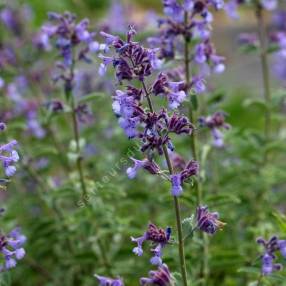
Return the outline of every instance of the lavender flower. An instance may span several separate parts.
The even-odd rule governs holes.
[[[186,94],[184,90],[185,87],[184,82],[170,82],[168,79],[167,75],[160,73],[158,77],[153,86],[153,91],[155,95],[165,95],[167,98],[169,102],[169,108],[171,109],[175,109],[179,107],[182,102],[186,99]]]
[[[21,260],[25,255],[25,251],[23,247],[23,246],[26,241],[26,237],[22,234],[20,229],[18,228],[17,228],[13,230],[7,235],[0,234],[0,251],[4,257],[5,261],[3,265],[0,265],[0,271],[4,271],[15,267],[17,263],[17,260]]]
[[[134,166],[127,169],[126,172],[129,178],[132,179],[136,177],[138,170],[143,168],[143,169],[147,170],[150,174],[158,174],[160,171],[160,167],[153,161],[151,161],[147,159],[142,160],[138,160],[133,158],[129,158],[134,162]]]
[[[175,174],[171,175],[171,181],[172,185],[171,194],[174,196],[179,196],[182,194],[183,190],[182,186],[183,182],[187,180],[191,177],[197,175],[199,171],[199,166],[197,162],[193,160],[191,160],[180,173]]]
[[[166,264],[163,264],[159,266],[157,271],[150,271],[149,273],[149,277],[142,277],[140,280],[140,285],[142,286],[153,285],[168,286],[172,286],[173,284],[173,279],[171,274]]]
[[[97,278],[100,286],[124,286],[124,284],[122,280],[120,278],[114,279],[102,276],[100,276],[96,274],[94,276]]]
[[[196,216],[197,226],[196,226],[198,229],[211,235],[215,234],[218,230],[222,229],[225,225],[226,224],[218,220],[219,216],[220,215],[216,212],[209,212],[207,206],[199,206],[197,209]]]
[[[154,255],[150,260],[151,264],[157,265],[161,265],[162,263],[162,251],[163,249],[169,242],[171,234],[171,228],[167,226],[166,230],[164,230],[151,223],[150,225],[149,223],[148,229],[141,237],[135,238],[131,237],[132,242],[133,242],[137,243],[137,247],[134,248],[133,251],[136,255],[141,256],[143,255],[143,243],[146,241],[151,241],[154,245],[155,248],[151,249],[151,250]]]
[[[6,176],[10,177],[14,175],[16,171],[16,167],[13,164],[19,160],[19,156],[17,151],[14,149],[17,144],[17,140],[13,140],[8,143],[4,145],[0,146],[0,162],[1,160],[5,171]]]

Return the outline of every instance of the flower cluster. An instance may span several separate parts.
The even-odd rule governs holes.
[[[257,238],[257,243],[263,246],[264,250],[264,252],[262,256],[261,254],[262,268],[262,274],[265,275],[270,275],[272,272],[281,270],[282,266],[281,264],[275,263],[274,263],[277,257],[276,258],[275,252],[279,251],[284,258],[286,258],[286,240],[279,240],[277,236],[272,236],[268,241],[262,238]]]
[[[213,115],[199,118],[200,125],[203,126],[208,127],[211,131],[211,132],[213,139],[213,144],[214,146],[219,148],[224,146],[223,133],[219,130],[222,129],[229,129],[230,125],[225,122],[225,118],[226,114],[223,112],[215,112]]]
[[[23,247],[24,243],[26,242],[26,238],[21,232],[19,228],[15,228],[15,229],[11,231],[8,235],[0,234],[0,251],[3,256],[4,262],[0,267],[0,271],[4,271],[15,267],[17,263],[17,260],[21,260],[25,255],[25,251]]]
[[[206,1],[186,0],[182,3],[176,0],[163,0],[165,18],[159,20],[160,34],[156,37],[150,38],[149,42],[151,46],[160,46],[160,58],[165,59],[172,59],[176,57],[176,51],[181,50],[182,44],[181,38],[184,38],[188,43],[194,40],[196,43],[194,47],[192,57],[194,64],[198,65],[200,72],[200,76],[209,74],[210,71],[217,73],[223,72],[225,68],[224,63],[224,58],[218,55],[217,54],[215,48],[210,39],[211,35],[211,23],[213,20],[213,16],[209,9],[211,6],[217,10],[224,8],[224,0],[214,1]]]
[[[93,52],[98,51],[100,47],[98,43],[94,40],[95,32],[91,32],[88,30],[89,24],[89,19],[84,19],[78,23],[76,23],[76,16],[66,11],[63,15],[51,12],[48,16],[51,23],[47,24],[42,27],[42,33],[50,39],[55,38],[56,40],[55,45],[63,59],[64,67],[69,66],[73,64],[74,59],[83,60],[90,62],[88,55],[89,52]],[[74,56],[73,51],[74,47],[77,47],[80,46],[78,53]]]
[[[0,146],[0,161],[2,161],[3,166],[6,176],[10,177],[14,175],[16,171],[16,167],[13,165],[19,160],[19,156],[18,153],[15,149],[16,144],[17,146],[17,141],[15,140],[13,140],[8,143]],[[1,123],[2,129],[4,125]]]
[[[148,227],[147,231],[143,234],[143,236],[136,238],[131,237],[132,242],[133,242],[137,243],[137,247],[134,248],[133,251],[136,255],[141,256],[143,255],[143,250],[142,246],[145,241],[149,241],[152,242],[155,248],[152,248],[151,251],[154,255],[150,260],[151,264],[157,265],[161,265],[162,263],[162,251],[165,246],[169,243],[171,234],[171,228],[167,226],[166,230],[159,228],[155,225],[151,223]]]

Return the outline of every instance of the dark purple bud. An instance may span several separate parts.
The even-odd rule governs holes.
[[[141,286],[154,285],[167,286],[171,286],[172,284],[173,279],[169,270],[166,264],[163,264],[159,266],[157,271],[150,271],[149,273],[149,277],[144,277],[140,279],[140,284]]]
[[[5,131],[6,129],[7,128],[5,123],[4,122],[0,122],[0,131]]]
[[[169,132],[173,132],[177,134],[191,134],[193,130],[193,125],[189,122],[188,118],[184,116],[180,116],[174,113],[168,122],[168,130]]]

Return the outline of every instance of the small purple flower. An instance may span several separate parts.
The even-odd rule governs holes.
[[[7,144],[0,146],[0,161],[2,161],[6,176],[10,177],[14,175],[16,171],[16,167],[12,165],[19,160],[19,156],[17,151],[15,150],[14,149],[17,144],[17,140],[13,140]]]
[[[166,264],[163,264],[159,266],[157,271],[150,271],[149,273],[149,277],[142,277],[140,280],[140,285],[143,286],[152,285],[169,286],[173,285],[173,279],[171,274]]]
[[[155,225],[151,223],[150,223],[148,227],[148,229],[141,237],[135,238],[131,237],[131,241],[137,243],[137,247],[133,248],[133,253],[134,253],[139,256],[143,256],[143,243],[146,241],[151,241],[155,247],[151,249],[153,256],[150,261],[152,265],[153,264],[159,265],[162,264],[162,251],[163,249],[169,242],[171,234],[171,228],[167,226],[166,230],[159,228]]]
[[[119,278],[113,279],[108,277],[100,276],[96,274],[94,276],[98,279],[99,285],[100,286],[124,286],[124,284],[121,278]]]
[[[222,229],[225,225],[226,224],[218,220],[219,216],[220,215],[216,212],[209,212],[207,206],[198,206],[196,214],[197,228],[204,232],[211,235],[215,234],[218,230]]]
[[[266,276],[272,274],[272,272],[281,270],[282,269],[282,265],[281,264],[273,263],[275,256],[267,253],[265,253],[262,257],[262,274]]]
[[[206,88],[206,86],[205,79],[202,77],[194,76],[192,80],[191,86],[193,90],[196,94],[199,94],[205,92]]]
[[[183,191],[182,184],[181,174],[180,173],[178,174],[171,175],[171,181],[172,185],[171,194],[176,197],[181,195]]]
[[[163,95],[167,97],[169,102],[169,108],[171,109],[175,109],[179,107],[182,102],[186,99],[185,86],[184,82],[170,82],[166,74],[160,73],[157,78],[152,88],[155,95]]]
[[[142,160],[138,160],[133,158],[130,159],[134,162],[134,166],[133,167],[129,167],[126,171],[127,174],[130,180],[136,177],[138,170],[142,169],[142,168],[148,171],[149,173],[154,175],[159,173],[160,171],[160,167],[153,161],[151,161],[147,159]]]
[[[171,181],[172,185],[171,194],[174,196],[179,196],[182,194],[183,190],[182,186],[183,182],[190,178],[191,177],[197,175],[199,171],[199,166],[197,162],[198,161],[191,160],[180,173],[171,175]]]

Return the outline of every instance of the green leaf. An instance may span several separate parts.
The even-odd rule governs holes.
[[[106,95],[102,92],[97,92],[93,93],[86,95],[82,97],[78,100],[78,103],[86,103],[94,100],[100,98],[104,97]]]
[[[262,109],[264,111],[268,109],[269,107],[266,106],[265,102],[261,99],[255,99],[249,98],[243,101],[243,106],[247,108],[251,108],[256,107]]]

